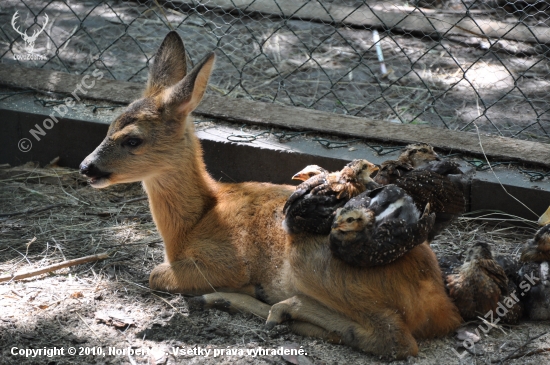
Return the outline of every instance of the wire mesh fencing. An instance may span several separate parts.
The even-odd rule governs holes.
[[[477,126],[483,133],[550,143],[550,75],[548,48],[550,44],[550,6],[545,0],[414,0],[410,3],[384,0],[180,0],[127,1],[7,0],[0,3],[0,62],[53,69],[73,73],[88,73],[100,68],[108,78],[144,83],[154,53],[169,30],[176,29],[184,40],[191,65],[197,62],[208,52],[215,49],[219,59],[208,92],[220,95],[297,106],[382,120],[392,123],[424,124],[456,130],[474,131]]]

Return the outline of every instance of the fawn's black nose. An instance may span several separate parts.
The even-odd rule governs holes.
[[[91,178],[105,175],[105,173],[100,170],[95,164],[82,162],[80,165],[80,173],[86,176]]]

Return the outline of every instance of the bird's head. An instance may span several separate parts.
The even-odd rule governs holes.
[[[294,175],[292,176],[292,180],[296,180],[305,181],[314,176],[318,175],[322,173],[327,173],[327,170],[317,165],[309,165]]]
[[[365,208],[341,208],[337,213],[331,228],[331,232],[337,231],[341,233],[358,232],[362,231],[369,226],[372,226],[374,222],[374,214],[372,211]]]
[[[541,227],[542,226],[550,225],[550,206],[540,217],[538,221],[538,223]]]
[[[398,158],[398,160],[402,162],[406,162],[416,168],[423,166],[431,161],[440,160],[439,156],[434,150],[432,146],[426,143],[417,143],[415,144],[411,144],[405,147]]]
[[[473,260],[482,259],[493,259],[492,253],[490,247],[487,243],[483,242],[476,242],[468,249],[466,253],[465,262],[469,262]]]
[[[375,172],[379,170],[379,167],[368,161],[363,159],[356,159],[347,164],[346,167],[351,168],[351,169],[359,182],[366,184],[371,181],[373,181],[370,176]]]

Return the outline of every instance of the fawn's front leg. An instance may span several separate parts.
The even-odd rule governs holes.
[[[380,311],[380,313],[366,313],[364,323],[360,324],[330,309],[313,299],[304,295],[298,295],[273,305],[267,320],[268,328],[289,320],[295,320],[305,322],[321,328],[334,337],[339,337],[341,343],[348,345],[372,354],[399,359],[417,355],[418,351],[417,343],[408,329],[398,315],[389,310]]]
[[[238,293],[217,292],[191,298],[188,301],[190,309],[200,310],[213,308],[233,313],[251,313],[266,320],[270,314],[271,306],[253,297],[253,293],[244,294]],[[300,321],[292,321],[289,325],[292,331],[300,335],[311,337],[320,338],[333,343],[342,343],[341,336],[333,332],[330,332],[314,324]],[[243,288],[245,291],[247,288]]]

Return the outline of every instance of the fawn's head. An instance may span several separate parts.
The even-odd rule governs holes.
[[[194,132],[189,116],[202,100],[214,63],[215,57],[214,53],[209,54],[191,71],[187,74],[186,57],[183,43],[177,32],[173,31],[166,36],[155,57],[154,63],[151,69],[144,96],[130,104],[124,112],[112,123],[104,140],[80,165],[80,172],[90,178],[90,183],[93,187],[100,188],[114,184],[141,181],[168,170],[176,163],[183,163],[182,159],[191,154],[194,148],[190,134]]]

